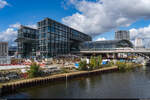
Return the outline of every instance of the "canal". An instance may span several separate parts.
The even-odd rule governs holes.
[[[73,79],[64,81],[59,81],[47,84],[48,85],[44,85],[31,88],[22,89],[20,90],[16,93],[3,96],[3,98],[150,98],[150,67],[146,67],[146,69],[142,68],[137,68],[131,71],[125,72],[117,72],[94,75],[83,77]]]

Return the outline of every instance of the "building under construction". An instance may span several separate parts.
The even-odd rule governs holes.
[[[36,29],[30,28],[25,26],[21,26],[21,27],[18,31],[18,37],[16,40],[16,41],[18,44],[18,53],[21,58],[28,58],[35,57],[44,58],[48,58],[60,55],[72,53],[70,52],[79,49],[79,43],[86,41],[90,41],[93,39],[88,35],[83,33],[76,30],[65,25],[48,18],[45,18],[45,19],[37,23],[38,28]]]
[[[38,47],[38,35],[37,30],[29,27],[23,26],[21,25],[20,29],[18,31],[18,35],[16,40],[14,41],[17,42],[18,46],[17,50],[19,58],[25,58],[32,57],[36,56],[36,51]]]

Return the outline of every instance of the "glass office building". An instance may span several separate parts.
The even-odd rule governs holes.
[[[37,30],[29,27],[23,26],[21,25],[20,29],[18,31],[18,35],[16,40],[14,41],[17,42],[18,46],[17,47],[18,56],[21,58],[35,57],[36,55],[36,51],[38,48],[38,37]]]
[[[18,31],[18,37],[16,41],[17,43],[18,41],[18,53],[22,55],[20,56],[26,58],[33,56],[37,56],[41,58],[47,58],[56,56],[60,55],[69,54],[71,51],[80,49],[79,48],[79,44],[82,42],[86,41],[90,41],[93,39],[88,35],[83,33],[76,30],[65,25],[48,18],[45,18],[45,19],[37,23],[38,28],[36,29],[29,28],[25,27],[21,27]],[[27,35],[25,38],[24,35]]]

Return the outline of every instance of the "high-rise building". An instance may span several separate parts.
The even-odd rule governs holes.
[[[8,42],[0,42],[0,65],[3,64],[10,64],[11,62],[11,60],[9,56],[8,55]]]
[[[0,42],[0,56],[8,56],[8,42]]]
[[[138,48],[143,48],[144,47],[142,41],[142,39],[140,38],[136,38],[135,41],[135,47]]]
[[[116,31],[115,34],[115,40],[130,40],[130,36],[129,31],[123,30],[118,30],[120,31]]]
[[[83,42],[84,41],[90,41],[93,39],[88,35],[83,33],[76,30],[65,25],[48,18],[45,18],[45,19],[37,23],[38,27],[37,29],[33,29],[25,26],[22,26],[18,31],[18,37],[16,41],[17,43],[18,41],[18,52],[22,58],[28,58],[34,56],[34,57],[37,56],[41,58],[47,58],[60,55],[67,54],[74,50],[78,50],[79,43]]]

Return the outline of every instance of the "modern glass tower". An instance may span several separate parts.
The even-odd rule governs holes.
[[[68,54],[72,52],[71,51],[80,49],[79,48],[79,43],[86,41],[90,41],[93,39],[88,35],[83,33],[76,30],[65,25],[55,21],[49,18],[45,18],[45,19],[37,23],[38,28],[36,30],[29,28],[28,29],[28,30],[32,30],[30,34],[30,32],[27,34],[31,35],[35,34],[35,37],[28,38],[30,39],[28,40],[27,38],[29,37],[25,37],[26,42],[25,40],[25,42],[21,40],[20,41],[20,34],[26,34],[26,32],[22,32],[22,30],[27,30],[23,27],[19,30],[18,31],[18,40],[17,38],[18,46],[18,51],[21,55],[22,53],[22,57],[30,57],[36,52],[35,56],[37,57],[37,56],[41,58],[48,58],[60,55]],[[25,43],[25,44],[28,44],[24,46],[21,45]],[[29,43],[29,40],[34,40],[32,42],[30,41]],[[21,36],[23,39],[24,37]],[[29,45],[30,49],[28,47]],[[31,54],[29,53],[30,51],[31,53]],[[27,46],[27,50],[26,48]]]

